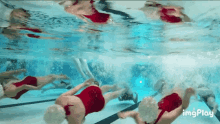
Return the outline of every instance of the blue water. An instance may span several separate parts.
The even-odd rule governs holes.
[[[219,18],[216,13],[216,17],[209,16],[212,11],[208,11],[197,15],[194,22],[188,23],[181,25],[173,25],[157,21],[148,20],[141,11],[135,10],[133,12],[124,6],[120,8],[125,12],[130,14],[131,18],[127,18],[112,14],[116,24],[98,25],[90,25],[72,16],[66,15],[54,16],[48,15],[48,10],[44,12],[35,10],[30,10],[31,19],[28,23],[29,26],[41,28],[43,30],[50,33],[41,36],[46,36],[61,38],[61,40],[51,40],[33,39],[25,37],[21,37],[17,39],[11,40],[0,34],[0,72],[26,67],[27,74],[17,76],[21,79],[28,75],[35,76],[44,76],[50,74],[65,74],[71,79],[70,82],[75,86],[83,82],[83,78],[77,71],[71,59],[75,57],[87,59],[88,65],[95,78],[101,81],[103,85],[126,83],[135,91],[139,93],[139,101],[155,92],[152,88],[156,81],[163,78],[171,85],[182,82],[188,86],[193,86],[200,83],[203,83],[209,86],[215,94],[217,103],[220,104],[220,89],[216,85],[220,82],[219,61]],[[43,114],[46,108],[54,102],[44,103],[1,109],[0,114],[3,118],[0,118],[0,124],[20,123],[43,124]],[[23,95],[20,100],[7,99],[0,101],[0,106],[5,105],[30,102],[57,98],[57,97],[68,89],[55,89],[46,91],[43,95],[40,91],[31,91]],[[99,121],[133,104],[131,101],[120,102],[115,98],[102,112],[90,114],[86,119],[86,124],[91,124]],[[180,116],[173,124],[183,124],[187,123],[192,124],[196,123],[205,124],[212,123],[216,124],[220,122],[214,116],[213,118],[201,116],[194,118],[187,116]],[[204,102],[198,102],[193,97],[187,110],[200,109],[210,111]],[[135,124],[134,120],[128,119],[115,121],[114,124],[124,123],[129,124]],[[17,60],[15,64],[9,64],[10,60]],[[155,100],[159,101],[162,96],[156,96]],[[171,40],[179,38],[185,41]],[[52,86],[53,85],[49,84],[44,87],[45,88]],[[20,33],[28,33],[28,31],[23,31]],[[53,8],[55,13],[59,11]]]

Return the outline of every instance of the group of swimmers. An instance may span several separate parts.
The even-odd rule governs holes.
[[[42,34],[50,34],[45,32],[38,28],[33,28],[26,25],[28,21],[31,16],[28,11],[22,8],[9,8],[8,4],[1,1],[1,5],[5,12],[5,14],[8,14],[6,20],[10,23],[6,24],[0,24],[0,26],[2,29],[2,34],[11,39],[15,39],[21,36],[25,36],[30,38],[47,39],[60,39],[62,38],[52,37],[46,37],[39,35]],[[71,14],[86,22],[90,23],[99,24],[106,24],[113,21],[112,17],[107,13],[101,13],[95,8],[94,1],[92,0],[85,1],[77,0],[63,0],[59,1],[56,1],[59,5],[63,7],[64,12],[70,13]],[[145,13],[147,17],[154,19],[159,19],[165,22],[170,23],[176,23],[190,22],[191,20],[187,15],[182,12],[183,8],[182,7],[170,6],[163,5],[158,3],[154,1],[147,1],[143,8],[139,9],[141,10]],[[105,4],[105,6],[103,10],[104,11],[125,16],[129,19],[129,15],[123,12],[123,13],[115,10],[109,9],[111,8],[109,4]],[[21,31],[24,30],[34,33],[21,33],[18,31]],[[101,0],[100,3],[107,3],[106,0]]]
[[[71,90],[64,93],[57,98],[54,105],[50,106],[45,112],[44,119],[47,124],[60,124],[66,119],[69,124],[80,124],[84,122],[87,115],[94,112],[98,112],[104,109],[107,103],[113,99],[117,98],[121,101],[126,100],[133,100],[136,104],[138,101],[138,94],[134,95],[130,88],[126,85],[122,88],[117,84],[111,85],[104,85],[102,86],[100,82],[96,80],[90,71],[87,64],[86,60],[77,58],[74,58],[73,61],[83,78],[87,80],[75,87],[67,88]],[[196,95],[196,91],[203,100],[207,102],[209,106],[213,107],[213,111],[215,114],[219,106],[215,101],[215,95],[209,88],[204,85],[199,85],[197,89],[190,87],[184,90],[180,87],[174,87],[171,93],[164,93],[169,84],[165,80],[161,79],[156,82],[153,89],[164,96],[157,104],[156,101],[153,97],[145,97],[140,103],[138,107],[138,112],[134,111],[120,112],[118,113],[118,117],[123,119],[127,117],[131,117],[134,118],[137,124],[142,124],[146,123],[153,124],[159,124],[172,123],[189,105],[191,96]],[[17,70],[8,71],[0,73],[0,98],[6,98],[19,99],[22,95],[30,90],[39,90],[47,84],[52,83],[56,80],[65,80],[70,79],[65,75],[57,75],[53,74],[42,77],[38,77],[28,76],[21,80],[19,80],[16,76],[27,71],[25,69],[21,69]],[[80,89],[84,89],[79,95],[75,95]],[[61,81],[62,85],[70,86],[70,84],[66,84],[65,82]]]
[[[138,100],[138,95],[136,92],[136,96],[132,93],[130,93],[128,87],[121,88],[117,85],[104,85],[102,86],[100,81],[97,81],[89,70],[86,60],[75,58],[74,63],[82,76],[86,81],[74,87],[71,83],[67,83],[63,81],[58,85],[52,82],[56,80],[68,80],[67,76],[62,74],[58,75],[53,74],[42,77],[38,77],[28,76],[21,80],[19,80],[16,76],[27,71],[24,69],[7,71],[0,74],[0,99],[7,98],[19,99],[22,95],[30,90],[38,90],[51,82],[55,86],[51,88],[64,87],[71,90],[65,93],[64,93],[57,98],[54,105],[50,106],[45,112],[44,119],[47,124],[61,124],[66,119],[69,124],[80,124],[84,122],[87,115],[91,113],[103,110],[107,103],[113,99],[117,98],[121,101],[126,100],[133,100],[136,104]],[[131,117],[135,119],[136,123],[141,124],[160,124],[171,123],[189,106],[190,98],[198,92],[202,99],[206,101],[209,106],[213,107],[213,111],[215,114],[219,106],[215,101],[215,95],[207,86],[202,85],[195,89],[190,87],[184,90],[179,87],[175,87],[172,92],[165,96],[157,103],[153,97],[145,97],[140,103],[138,107],[138,112],[135,111],[119,112],[118,116],[123,119],[127,117]],[[110,14],[98,12],[93,4],[93,0],[88,1],[68,0],[58,1],[58,4],[64,6],[64,10],[69,13],[70,13],[87,22],[91,21],[92,23],[105,24],[112,21]],[[154,1],[152,2],[147,2],[141,10],[148,11],[150,7],[156,8],[156,10],[150,14],[146,12],[148,17],[156,17],[165,22],[172,23],[181,23],[191,21],[189,17],[182,12],[183,8],[172,6],[165,6]],[[27,27],[26,22],[22,23],[21,19],[24,17],[29,19],[30,15],[26,10],[18,8],[13,10],[10,14],[10,25],[2,30],[2,34],[23,35],[34,38],[47,38],[35,35],[36,34],[20,34],[16,31],[27,30],[36,33],[43,33],[43,31],[39,29]],[[169,85],[163,80],[159,80],[155,85],[155,90],[163,94],[163,90]],[[81,88],[85,88],[79,95],[75,95]]]

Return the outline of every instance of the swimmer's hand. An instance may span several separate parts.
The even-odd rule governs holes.
[[[83,83],[85,85],[83,86],[88,86],[92,85],[95,80],[94,78],[91,78],[87,80]]]

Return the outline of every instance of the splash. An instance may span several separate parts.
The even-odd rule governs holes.
[[[96,73],[99,75],[106,77],[110,75],[111,76],[114,78],[114,82],[117,83],[122,83],[126,82],[126,83],[130,82],[130,80],[132,76],[131,72],[131,68],[135,63],[133,62],[133,58],[123,57],[112,58],[107,56],[102,56],[101,54],[98,58],[99,61],[95,62],[92,63],[92,68],[94,68]]]

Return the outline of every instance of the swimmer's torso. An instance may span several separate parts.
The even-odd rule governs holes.
[[[5,95],[8,97],[14,97],[18,94],[16,93],[19,92],[24,89],[17,90],[19,89],[17,88],[16,87],[16,86],[11,83],[15,83],[20,81],[12,78],[10,79],[5,79],[1,80],[0,78],[1,83],[5,84],[4,85],[5,91]]]
[[[82,101],[77,97],[73,95],[71,96],[61,96],[56,100],[55,104],[57,104],[63,107],[65,107],[67,105],[74,105],[70,107],[70,113],[72,114],[74,113],[76,115],[83,115],[84,118],[85,112],[85,108]],[[67,118],[68,120],[68,115]]]

